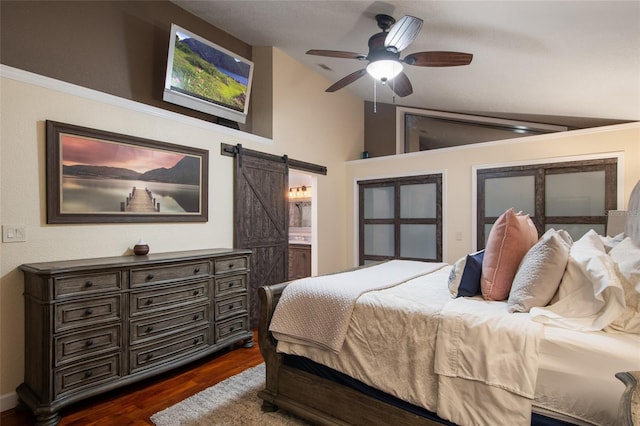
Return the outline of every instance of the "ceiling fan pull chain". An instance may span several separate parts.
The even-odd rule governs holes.
[[[374,99],[374,106],[373,104],[374,113],[378,112],[377,111],[377,86],[376,81],[377,80],[373,79]]]
[[[392,104],[394,104],[394,106],[396,101],[395,88],[395,83],[396,79],[394,78],[392,81],[392,86],[393,84],[392,91]]]

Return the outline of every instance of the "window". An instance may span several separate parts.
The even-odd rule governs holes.
[[[579,238],[591,228],[600,234],[604,234],[608,210],[615,210],[617,206],[617,158],[607,159],[485,169],[477,170],[477,245],[479,249],[484,247],[491,228],[497,217],[510,208],[530,215],[540,235],[550,228],[563,229],[567,230],[575,240]]]
[[[398,153],[403,152],[415,152],[464,145],[515,138],[569,130],[566,126],[561,126],[517,120],[504,119],[447,112],[398,107],[397,112],[398,128],[402,130],[400,138],[402,146],[397,148]]]
[[[359,264],[388,259],[403,259],[437,261],[442,261],[442,174],[363,181],[358,182],[359,188]]]

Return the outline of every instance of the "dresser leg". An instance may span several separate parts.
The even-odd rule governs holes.
[[[31,411],[30,407],[21,399],[19,397],[15,408],[16,411],[27,411],[31,412]]]
[[[274,412],[278,410],[279,408],[278,406],[269,402],[265,401],[262,402],[261,410],[264,412]]]
[[[53,413],[50,413],[36,416],[36,426],[54,426],[58,425],[61,419],[57,412]]]
[[[244,348],[250,348],[254,346],[253,336],[252,338],[245,339],[242,346]]]

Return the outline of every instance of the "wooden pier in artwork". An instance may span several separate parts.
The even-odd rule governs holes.
[[[131,192],[124,202],[121,202],[121,211],[126,212],[147,213],[160,212],[160,203],[156,201],[151,191],[146,188],[144,190],[138,189],[134,186]]]

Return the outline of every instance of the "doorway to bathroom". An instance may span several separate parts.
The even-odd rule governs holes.
[[[315,197],[316,193],[316,177],[310,174],[289,170],[289,190],[288,195],[289,203],[289,230],[288,271],[289,279],[298,279],[313,275],[317,267],[316,257],[317,249],[314,249],[315,235],[314,228],[316,213]]]

